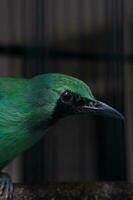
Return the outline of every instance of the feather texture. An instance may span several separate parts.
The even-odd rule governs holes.
[[[18,155],[29,148],[37,142],[45,133],[52,124],[52,118],[55,107],[58,100],[62,92],[66,90],[70,90],[75,93],[79,94],[84,97],[94,99],[90,89],[85,83],[75,78],[68,76],[60,74],[44,74],[32,78],[32,79],[6,78],[1,78],[0,81],[0,168],[3,168],[4,166]]]

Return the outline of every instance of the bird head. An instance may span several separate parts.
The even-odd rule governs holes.
[[[123,115],[115,109],[108,105],[102,102],[97,100],[93,95],[89,87],[82,81],[76,78],[67,75],[61,74],[51,73],[53,74],[46,74],[37,76],[33,78],[33,83],[38,84],[37,89],[38,87],[38,93],[41,98],[37,99],[39,105],[39,99],[40,99],[41,104],[43,104],[45,108],[45,111],[49,112],[51,116],[52,117],[58,119],[69,115],[78,114],[93,114],[107,116],[115,118],[124,119]],[[34,88],[37,88],[35,87],[34,86],[33,90],[36,91]]]

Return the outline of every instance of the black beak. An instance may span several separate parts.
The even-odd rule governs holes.
[[[102,102],[95,100],[88,100],[86,99],[84,106],[82,106],[81,112],[85,113],[89,113],[90,112],[96,114],[96,115],[100,115],[110,117],[124,120],[124,116],[119,112],[115,109],[108,105]]]

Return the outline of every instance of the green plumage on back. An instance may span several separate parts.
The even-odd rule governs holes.
[[[22,132],[25,127],[25,122],[27,114],[27,109],[28,105],[26,103],[26,96],[24,92],[28,84],[28,80],[22,79],[2,78],[0,80],[0,168],[3,168],[5,164],[6,164],[11,160],[12,160],[17,152],[19,152],[19,149],[21,149],[21,145],[17,143],[19,138],[23,137],[23,133]]]

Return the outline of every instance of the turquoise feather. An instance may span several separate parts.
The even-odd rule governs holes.
[[[31,79],[11,78],[1,78],[0,81],[0,167],[1,169],[17,156],[29,148],[41,139],[48,129],[52,124],[52,115],[56,106],[57,101],[64,90],[69,90],[82,96],[83,97],[91,99],[95,99],[92,94],[88,86],[82,81],[72,77],[60,74],[42,74]],[[38,125],[43,124],[43,127]]]

